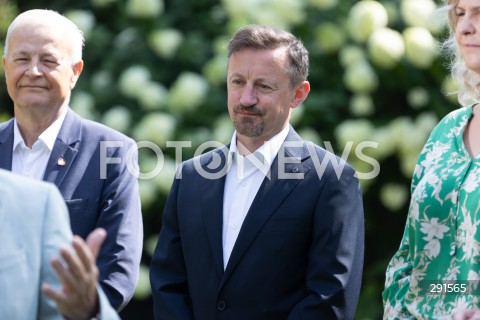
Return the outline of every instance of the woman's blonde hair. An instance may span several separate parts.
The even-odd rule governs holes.
[[[468,68],[465,62],[455,37],[455,31],[458,20],[455,10],[459,0],[444,0],[445,7],[441,9],[448,11],[449,36],[443,43],[442,47],[447,53],[450,59],[449,66],[453,79],[459,84],[458,93],[458,100],[462,106],[467,106],[474,102],[480,101],[480,75],[476,72]]]

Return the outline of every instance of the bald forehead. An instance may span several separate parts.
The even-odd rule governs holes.
[[[63,16],[53,11],[45,10],[34,9],[22,13],[15,18],[11,24],[10,29],[14,29],[19,26],[27,24],[33,25],[37,25],[50,26],[57,28],[72,28],[76,27],[72,22]]]

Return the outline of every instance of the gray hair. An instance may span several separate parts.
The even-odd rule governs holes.
[[[84,42],[83,32],[71,21],[57,12],[52,10],[34,9],[33,10],[29,10],[22,13],[15,18],[8,28],[5,41],[4,56],[8,58],[10,39],[14,29],[25,24],[35,24],[55,27],[55,29],[66,33],[65,40],[70,42],[70,57],[72,61],[72,65],[82,60],[82,53]]]
[[[228,59],[234,53],[246,49],[264,50],[275,49],[285,46],[290,62],[286,72],[290,80],[290,85],[292,89],[307,79],[309,67],[309,61],[308,52],[300,39],[286,31],[266,26],[256,25],[249,25],[242,28],[234,34],[229,43],[228,48]]]
[[[453,78],[459,84],[458,95],[458,99],[461,105],[467,106],[474,101],[480,101],[480,75],[476,72],[468,68],[465,62],[455,37],[455,32],[458,20],[455,11],[459,0],[444,0],[445,6],[441,9],[448,12],[449,36],[443,43],[442,48],[447,54],[450,59],[448,65]]]

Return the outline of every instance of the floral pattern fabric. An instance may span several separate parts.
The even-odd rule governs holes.
[[[384,312],[384,319],[451,319],[453,312],[457,309],[479,307],[480,295],[479,276],[480,268],[480,164],[480,155],[473,159],[469,154],[463,142],[463,135],[465,128],[473,114],[473,106],[453,111],[442,120],[432,132],[419,157],[413,176],[411,188],[411,200],[405,229],[400,247],[389,263],[386,274],[385,288],[383,292]],[[425,283],[440,283],[447,280],[456,283],[465,283],[468,287],[467,293],[455,292],[451,293],[429,294]]]

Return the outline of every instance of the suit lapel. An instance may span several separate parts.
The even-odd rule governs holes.
[[[204,177],[201,189],[201,203],[205,226],[207,235],[214,258],[214,262],[220,278],[222,277],[224,272],[223,261],[223,245],[222,236],[223,214],[223,198],[226,173],[229,167],[227,161],[227,157],[229,150],[228,145],[211,153],[212,157],[207,160],[206,164],[202,166],[208,174]],[[216,167],[212,170],[208,169],[209,164]]]
[[[81,139],[81,119],[73,111],[68,110],[63,124],[60,130],[55,143],[49,159],[47,165],[43,180],[54,183],[58,187],[59,187],[71,166],[78,152],[78,144]]]
[[[279,176],[279,172],[301,174],[306,174],[311,168],[302,164],[303,160],[309,156],[308,150],[304,145],[299,149],[298,142],[302,141],[301,139],[291,127],[290,131],[285,141],[297,142],[296,148],[290,148],[285,144],[280,148],[279,153],[284,152],[286,158],[296,158],[296,160],[289,159],[282,164],[279,171],[279,156],[277,156],[272,164],[270,171],[271,179],[265,178],[251,206],[243,223],[239,234],[234,246],[223,277],[220,286],[224,284],[239,262],[254,241],[266,222],[301,180],[302,179],[285,179]],[[295,163],[288,163],[293,161]]]
[[[2,124],[1,123],[0,132],[0,168],[11,171],[12,169],[12,158],[14,135],[14,120],[12,119],[7,122]]]

